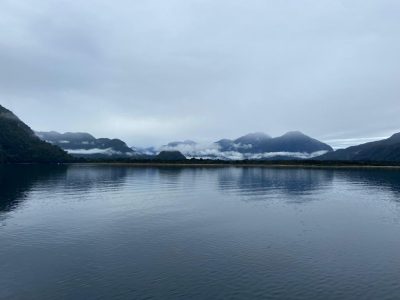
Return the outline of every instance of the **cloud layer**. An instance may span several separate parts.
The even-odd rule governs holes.
[[[248,159],[253,160],[275,158],[275,159],[279,157],[286,158],[292,158],[307,159],[319,156],[326,153],[328,151],[317,151],[312,153],[302,152],[275,152],[253,153],[249,152],[229,151],[222,151],[221,147],[218,144],[214,143],[210,145],[208,144],[180,144],[171,146],[169,145],[163,146],[159,149],[154,151],[151,155],[163,150],[168,151],[179,151],[183,154],[188,158],[218,159],[225,160],[239,160]],[[237,148],[243,149],[243,145],[238,143]],[[147,152],[143,152],[144,155]]]
[[[398,34],[400,30],[400,2],[391,0],[351,1],[326,0],[272,1],[153,0],[143,1],[116,0],[60,1],[40,0],[32,2],[26,1],[5,0],[0,2],[0,26],[8,30],[0,30],[0,101],[36,130],[87,131],[99,136],[120,138],[132,145],[164,144],[170,140],[191,138],[201,141],[212,141],[221,136],[229,138],[253,131],[264,131],[275,136],[290,130],[302,130],[323,141],[386,136],[400,129],[399,115],[400,41]]]

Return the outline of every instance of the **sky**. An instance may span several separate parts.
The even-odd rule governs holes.
[[[346,146],[385,137],[400,131],[400,2],[396,0],[291,0],[133,0],[37,1],[0,0],[0,104],[10,109],[35,130],[64,132],[69,131],[88,132],[98,137],[121,138],[131,146],[161,145],[174,140],[190,139],[201,142],[209,142],[224,138],[234,138],[250,132],[264,132],[272,136],[278,136],[288,131],[297,130],[337,147]]]

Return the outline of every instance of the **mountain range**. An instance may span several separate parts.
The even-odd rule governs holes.
[[[293,131],[275,138],[260,132],[248,134],[235,139],[222,139],[210,144],[199,144],[191,140],[171,142],[158,148],[152,147],[147,148],[129,147],[122,140],[102,138],[98,139],[87,133],[66,133],[62,134],[55,132],[37,132],[36,135],[42,139],[65,150],[70,154],[77,157],[102,158],[154,158],[161,152],[179,152],[188,158],[232,160],[299,160],[309,159],[321,161],[370,161],[393,162],[400,161],[400,132],[387,139],[363,144],[333,151],[332,147],[326,144],[297,131]]]
[[[288,160],[311,159],[317,161],[394,162],[400,162],[400,133],[397,133],[386,139],[341,149],[335,151],[328,145],[297,131],[290,132],[278,137],[272,137],[264,133],[257,132],[248,134],[235,139],[222,139],[210,144],[199,144],[191,140],[179,141],[172,142],[158,148],[151,147],[147,148],[130,147],[120,139],[96,138],[90,134],[86,133],[35,132],[10,111],[0,105],[0,162],[22,162],[26,163],[35,162],[66,162],[73,161],[72,156],[79,157],[108,159],[112,158],[137,159],[180,160],[186,158],[218,159],[225,160]]]
[[[126,143],[119,139],[97,138],[88,133],[76,132],[59,133],[54,131],[49,132],[36,132],[36,135],[43,140],[59,147],[63,149],[72,155],[79,157],[111,157],[109,156],[118,157],[131,157],[137,154],[132,148],[128,147]]]
[[[128,147],[126,143],[119,139],[97,138],[88,133],[71,133],[73,132],[61,133],[53,131],[49,132],[36,132],[36,135],[45,141],[60,147],[72,155],[78,157],[95,157],[99,158],[104,157],[133,157],[153,156],[163,151],[178,151],[189,158],[220,159],[230,160],[251,159],[272,159],[278,157],[281,159],[298,159],[311,158],[333,150],[330,146],[317,140],[307,136],[299,132],[289,132],[280,137],[273,138],[263,133],[252,133],[233,140],[227,139],[223,139],[211,144],[201,145],[191,140],[179,141],[171,142],[159,148],[149,147],[151,148]]]
[[[326,152],[333,151],[332,147],[324,143],[310,137],[298,131],[291,131],[293,132],[288,132],[282,136],[273,138],[266,134],[262,133],[251,133],[233,140],[224,139],[217,142],[220,147],[221,151],[237,151],[241,153],[274,153],[278,152],[299,153],[308,153],[310,154],[315,152],[326,151]]]
[[[200,145],[190,140],[179,142],[173,142],[161,147],[162,150],[173,150],[182,152],[186,156],[190,158],[225,159],[230,160],[255,159],[262,160],[281,159],[279,160],[300,159],[304,159],[311,158],[333,151],[332,147],[297,131],[293,131],[278,137],[273,138],[265,133],[258,132],[245,135],[235,139],[222,139],[210,145]]]

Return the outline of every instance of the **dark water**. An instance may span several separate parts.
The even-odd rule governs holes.
[[[400,299],[400,170],[331,170],[240,168],[138,168],[102,166],[63,166],[57,167],[9,166],[0,168],[0,299]]]

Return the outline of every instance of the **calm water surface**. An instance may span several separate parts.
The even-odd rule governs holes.
[[[7,166],[0,169],[0,299],[400,299],[400,170],[336,170],[245,168],[141,168],[106,166],[61,166],[57,167],[31,166]]]

